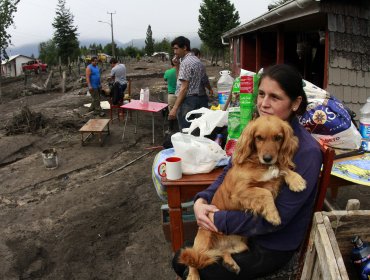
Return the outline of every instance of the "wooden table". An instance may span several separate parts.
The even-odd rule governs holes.
[[[153,102],[148,102],[148,104],[143,104],[138,100],[130,100],[132,101],[122,106],[119,108],[136,111],[136,116],[135,133],[137,132],[138,114],[139,111],[152,113],[152,142],[154,145],[154,134],[155,130],[154,123],[154,113],[157,113],[161,111],[167,107],[168,105],[167,103]],[[127,113],[126,115],[122,137],[122,141],[123,141],[125,134],[126,127],[127,123],[128,115]],[[164,133],[164,122],[163,124],[163,135]]]
[[[165,178],[162,179],[162,184],[166,186],[168,198],[169,213],[170,217],[170,232],[171,236],[172,248],[174,252],[178,250],[183,245],[184,239],[184,235],[182,217],[182,212],[181,203],[192,199],[195,195],[197,193],[203,190],[213,183],[216,179],[222,172],[223,168],[218,168],[207,174],[183,175],[182,179],[176,180],[168,180]]]
[[[84,145],[89,137],[93,135],[93,134],[97,134],[99,137],[99,142],[102,147],[103,143],[102,134],[106,134],[108,135],[110,134],[109,127],[109,123],[110,119],[91,119],[79,130],[81,133],[81,145]],[[85,139],[84,137],[84,133],[88,133],[88,134]],[[107,130],[104,129],[107,128]]]

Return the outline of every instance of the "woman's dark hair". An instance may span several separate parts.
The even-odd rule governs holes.
[[[264,70],[261,76],[259,83],[266,77],[268,77],[276,81],[289,97],[291,101],[295,101],[300,95],[302,97],[302,101],[296,113],[301,116],[306,110],[307,104],[308,104],[307,97],[303,89],[303,83],[301,74],[293,67],[285,64],[278,64],[269,67]]]
[[[171,47],[175,47],[173,46],[176,45],[181,48],[187,47],[185,48],[187,49],[185,50],[190,51],[191,47],[190,49],[190,40],[187,38],[183,36],[178,36],[180,37],[176,37],[171,43]]]

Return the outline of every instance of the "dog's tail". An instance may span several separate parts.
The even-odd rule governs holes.
[[[186,249],[182,249],[179,258],[179,263],[180,263],[199,269],[201,269],[216,262],[221,256],[220,251],[214,250],[210,250],[201,252],[196,250],[192,248],[184,248]]]

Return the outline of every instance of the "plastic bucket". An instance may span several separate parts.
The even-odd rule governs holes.
[[[47,149],[43,151],[42,152],[42,156],[43,162],[46,168],[49,169],[54,169],[58,167],[58,161],[57,152],[55,148],[50,148],[52,149]]]

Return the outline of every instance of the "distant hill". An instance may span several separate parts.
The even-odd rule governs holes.
[[[39,53],[38,46],[39,48],[39,43],[27,44],[15,47],[10,46],[7,50],[9,56],[13,55],[22,54],[22,55],[38,57]],[[144,48],[145,44],[145,38],[141,39],[133,39],[128,42],[124,43],[116,41],[117,46],[122,48],[126,48],[129,46],[133,46],[140,49]],[[110,40],[95,38],[90,39],[80,39],[80,46],[88,46],[93,43],[98,44],[102,44],[103,46],[111,42]],[[192,37],[188,37],[191,42],[191,47],[200,48],[201,42],[200,38],[197,36]],[[160,41],[164,38],[155,38],[156,42]],[[166,37],[170,41],[174,39],[174,37]]]

